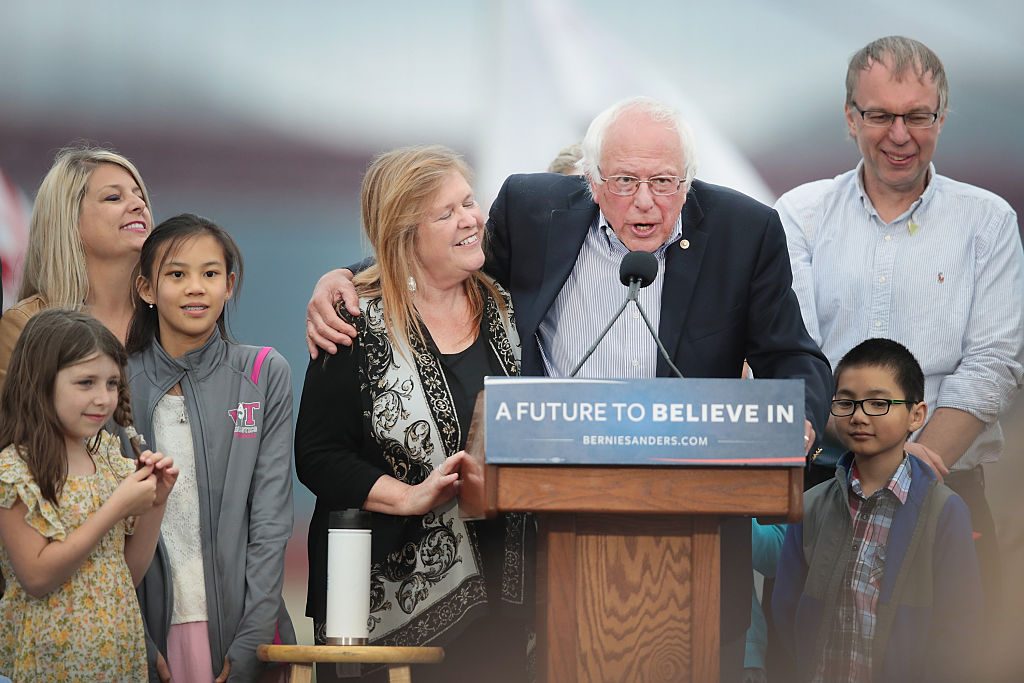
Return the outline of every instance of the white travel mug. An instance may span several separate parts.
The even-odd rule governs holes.
[[[327,604],[325,630],[326,643],[330,645],[364,645],[368,643],[369,629],[371,542],[370,513],[362,510],[351,509],[340,511],[332,511],[329,516],[327,583]]]

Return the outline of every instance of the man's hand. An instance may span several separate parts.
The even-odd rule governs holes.
[[[949,474],[949,470],[941,456],[937,452],[926,446],[917,442],[906,441],[905,450],[910,454],[916,456],[932,469],[938,477],[940,481],[944,481],[944,477]]]
[[[352,283],[353,273],[347,269],[339,269],[328,272],[318,280],[310,300],[307,305],[306,340],[311,358],[317,359],[319,346],[332,355],[336,353],[338,344],[350,346],[356,334],[355,328],[338,316],[335,307],[336,302],[343,300],[349,313],[355,316],[360,314],[358,296]]]
[[[807,455],[815,442],[816,433],[810,421],[805,419],[805,432],[804,437],[805,455]]]

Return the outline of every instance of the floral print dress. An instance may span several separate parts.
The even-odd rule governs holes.
[[[0,564],[7,586],[0,604],[0,673],[18,682],[63,681],[115,682],[147,680],[147,664],[142,619],[129,569],[124,558],[125,535],[134,532],[134,517],[119,521],[102,539],[75,574],[59,587],[40,599],[29,596],[16,579],[8,553],[0,546]],[[68,476],[57,507],[43,498],[26,465],[12,445],[0,452],[0,506],[11,508],[19,498],[29,508],[24,520],[46,538],[61,542],[107,500],[124,477],[134,471],[134,461],[122,457],[118,441],[104,432],[99,450],[93,457],[97,472],[87,476]]]

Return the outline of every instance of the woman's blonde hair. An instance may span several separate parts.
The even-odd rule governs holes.
[[[136,167],[125,157],[111,150],[84,146],[64,148],[57,154],[54,163],[42,181],[34,203],[19,298],[24,299],[37,294],[41,295],[49,306],[66,307],[81,307],[89,292],[85,250],[79,231],[79,217],[89,178],[98,164],[109,163],[125,169],[133,178],[141,190],[147,206],[151,206],[148,191]]]
[[[363,229],[375,252],[376,263],[358,274],[353,281],[361,297],[382,297],[385,323],[393,340],[408,343],[412,334],[425,343],[422,323],[417,315],[409,285],[410,278],[415,276],[421,262],[416,250],[416,230],[424,220],[429,203],[439,192],[446,178],[453,172],[459,173],[471,184],[472,172],[459,155],[447,147],[434,145],[401,148],[384,153],[374,159],[364,176],[361,193],[361,209]],[[476,271],[464,283],[474,324],[479,325],[484,309],[486,292],[497,302],[503,315],[507,314],[503,298],[489,278]]]

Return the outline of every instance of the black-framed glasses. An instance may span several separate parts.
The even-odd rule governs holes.
[[[936,112],[912,112],[904,114],[897,114],[881,110],[862,110],[856,103],[852,103],[853,108],[860,114],[865,124],[870,127],[886,128],[891,126],[897,118],[901,118],[907,128],[932,128],[940,114]]]
[[[617,175],[608,177],[600,176],[602,182],[606,183],[610,193],[620,196],[631,196],[637,192],[641,184],[647,184],[651,192],[656,195],[664,196],[676,194],[685,180],[681,177],[668,175],[651,177],[646,179],[642,179],[627,175]]]
[[[917,401],[880,398],[869,398],[860,400],[846,399],[832,399],[830,411],[833,416],[840,417],[852,416],[859,405],[864,414],[870,416],[882,416],[887,414],[893,404],[913,405]]]

